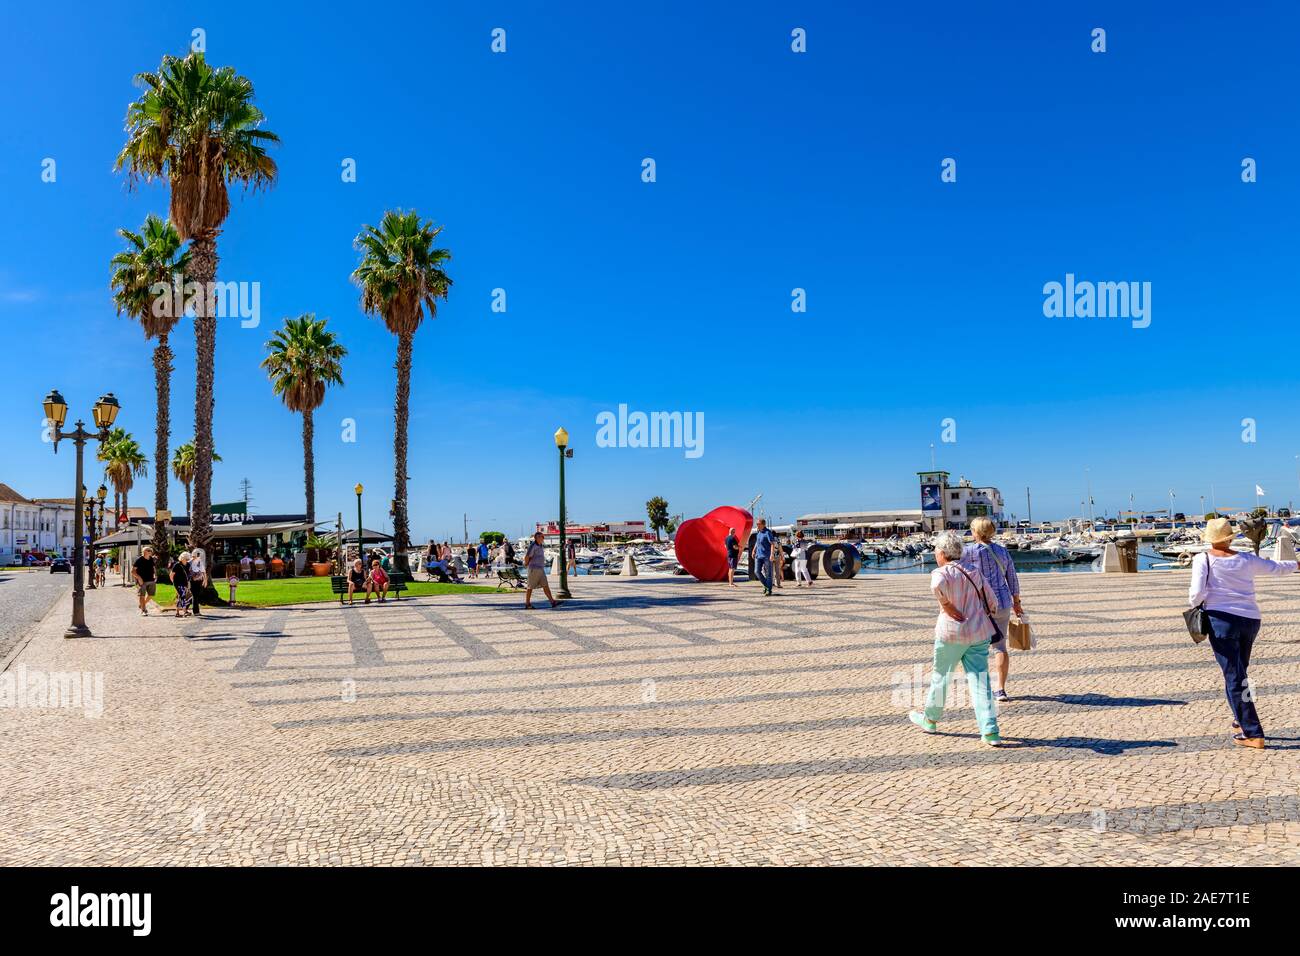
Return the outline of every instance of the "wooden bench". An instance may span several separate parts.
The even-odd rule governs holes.
[[[519,569],[513,566],[497,569],[498,584],[496,588],[499,591],[503,585],[509,585],[514,588],[523,588],[526,582],[520,574]]]
[[[410,575],[400,572],[393,571],[388,573],[389,578],[388,593],[396,595],[395,600],[400,600],[400,592],[408,590],[407,584],[412,580]],[[340,596],[340,604],[344,604],[348,588],[348,580],[346,576],[331,576],[331,590]],[[363,589],[357,593],[365,594]]]

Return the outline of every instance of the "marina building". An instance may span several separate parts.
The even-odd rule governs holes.
[[[580,523],[566,523],[566,537],[587,544],[616,541],[625,539],[636,540],[654,540],[654,533],[648,528],[646,520],[620,521],[584,524]],[[536,523],[535,529],[545,535],[545,543],[551,545],[559,544],[559,525],[558,520]]]
[[[817,538],[858,539],[886,538],[896,535],[904,536],[922,530],[922,512],[918,509],[879,509],[850,512],[838,512],[810,514],[797,517],[793,530],[802,530],[806,536]]]
[[[925,530],[931,532],[949,529],[966,529],[975,517],[987,517],[999,525],[1004,524],[1004,506],[1001,492],[994,486],[976,486],[962,475],[955,486],[950,484],[948,471],[917,472],[920,481],[921,505]]]
[[[915,509],[866,509],[857,511],[808,514],[797,518],[793,529],[818,538],[878,539],[905,535],[921,531],[931,533],[947,529],[966,529],[975,517],[987,517],[1000,525],[1004,523],[1004,504],[1000,491],[994,486],[976,486],[963,476],[953,485],[947,471],[917,472],[920,482],[920,507]]]

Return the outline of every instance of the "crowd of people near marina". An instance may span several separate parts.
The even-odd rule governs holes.
[[[480,541],[477,545],[470,543],[460,546],[454,546],[448,541],[438,543],[430,540],[421,555],[421,565],[431,578],[458,583],[464,580],[490,576],[497,569],[516,566],[516,549],[509,539],[503,537],[496,542]],[[572,541],[569,548],[571,562],[576,554]]]

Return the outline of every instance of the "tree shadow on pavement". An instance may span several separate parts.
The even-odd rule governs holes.
[[[1015,702],[1049,702],[1091,707],[1137,707],[1186,705],[1188,701],[1173,699],[1130,697],[1113,697],[1103,694],[1088,693],[1084,694],[1040,695],[1015,695]]]
[[[1096,754],[1109,756],[1122,755],[1131,750],[1155,748],[1175,748],[1179,746],[1177,742],[1172,740],[1121,740],[1101,738],[1073,737],[1065,737],[1048,739],[1021,737],[1003,737],[1003,749],[1017,749],[1046,748],[1076,750],[1089,750]]]

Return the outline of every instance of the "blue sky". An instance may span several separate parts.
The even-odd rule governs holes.
[[[755,2],[741,15],[724,5],[380,4],[356,15],[307,6],[246,12],[221,4],[157,7],[138,17],[89,3],[11,9],[0,33],[0,165],[6,213],[0,225],[0,315],[10,356],[0,478],[29,495],[69,494],[71,457],[40,442],[40,398],[53,385],[80,411],[108,388],[123,401],[121,422],[152,450],[150,346],[110,305],[106,281],[117,230],[167,208],[165,185],[127,191],[112,170],[134,74],[186,49],[195,26],[205,29],[209,60],[250,76],[279,148],[280,181],[270,192],[238,195],[220,240],[220,279],[261,283],[261,327],[218,329],[215,500],[232,500],[248,476],[259,512],[301,511],[300,422],[275,399],[257,363],[281,318],[310,310],[328,318],[346,346],[345,381],[317,414],[317,515],[353,510],[352,485],[367,485],[366,524],[384,525],[392,484],[393,336],[357,308],[352,237],[389,207],[415,208],[444,226],[454,290],[416,339],[410,473],[415,537],[496,527],[511,533],[556,513],[554,427],[571,431],[570,514],[574,520],[639,518],[655,493],[687,516],[762,494],[771,517],[834,509],[917,506],[916,476],[936,443],[939,466],[1001,489],[1022,518],[1025,486],[1033,487],[1035,519],[1077,513],[1089,477],[1099,510],[1164,506],[1173,487],[1178,507],[1252,505],[1257,482],[1275,505],[1300,496],[1294,355],[1297,182],[1295,7],[1281,2],[1238,5],[1094,3],[890,6]],[[704,412],[706,454],[689,461],[680,449],[596,448],[596,414],[618,407]],[[1084,279],[1152,283],[1152,322],[1044,318],[1042,286],[1070,272]],[[174,335],[173,446],[192,435],[193,337],[185,326]],[[942,158],[957,159],[957,183],[940,183]],[[1258,183],[1241,183],[1242,158],[1258,161]],[[1107,53],[1090,52],[1092,28],[1107,29]],[[790,51],[792,28],[806,28],[808,53]],[[791,313],[793,288],[807,289],[807,313]],[[344,157],[357,160],[358,182],[340,181]],[[506,29],[507,53],[490,52],[494,27]],[[940,442],[941,421],[957,420],[957,442]],[[340,441],[342,419],[357,420],[357,442]],[[656,159],[657,182],[641,182],[642,158]],[[496,287],[507,290],[508,313],[490,311]],[[57,182],[41,182],[43,158],[57,160]],[[1242,418],[1256,419],[1257,441],[1242,442]],[[131,496],[151,505],[152,473]]]

